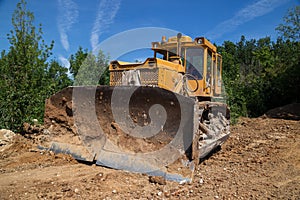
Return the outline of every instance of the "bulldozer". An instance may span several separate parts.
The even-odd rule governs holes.
[[[222,84],[222,58],[213,44],[204,37],[191,38],[180,33],[167,39],[164,35],[160,41],[152,43],[153,57],[149,57],[143,62],[126,62],[115,60],[110,62],[109,68],[110,76],[110,86],[101,85],[93,86],[70,86],[53,95],[46,100],[44,122],[49,138],[43,147],[56,153],[64,153],[72,155],[77,160],[116,169],[162,177],[167,180],[189,182],[193,180],[194,172],[201,159],[205,158],[226,141],[230,134],[229,126],[230,118],[230,111],[225,102],[224,91]]]

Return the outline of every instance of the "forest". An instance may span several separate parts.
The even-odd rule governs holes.
[[[26,0],[22,0],[18,3],[12,18],[13,29],[6,35],[11,47],[7,51],[2,50],[0,57],[0,127],[22,133],[23,122],[32,123],[33,118],[43,123],[44,107],[46,98],[65,87],[72,85],[88,85],[93,84],[87,80],[77,76],[79,70],[85,69],[91,73],[83,77],[92,76],[91,80],[98,79],[100,84],[109,84],[109,74],[107,69],[109,62],[108,52],[99,51],[97,55],[91,54],[89,50],[79,46],[77,52],[69,56],[70,68],[65,68],[56,60],[52,58],[52,51],[55,43],[45,44],[43,37],[42,25],[35,26],[34,13],[26,9]],[[279,35],[275,42],[269,37],[258,39],[247,39],[242,35],[239,42],[224,41],[218,49],[223,58],[223,79],[226,90],[226,98],[231,110],[231,114],[233,123],[239,116],[256,117],[262,115],[269,109],[291,103],[299,102],[300,74],[300,5],[289,9],[283,19],[283,23],[279,24],[276,29]]]

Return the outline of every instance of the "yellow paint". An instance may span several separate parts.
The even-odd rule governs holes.
[[[203,56],[199,55],[202,65],[203,71],[201,71],[203,79],[199,80],[194,80],[190,76],[190,80],[186,80],[186,86],[188,89],[189,96],[212,97],[221,94],[221,74],[222,72],[221,57],[217,52],[217,48],[206,39],[202,37],[198,37],[193,40],[187,36],[183,36],[179,39],[175,36],[167,40],[164,36],[161,42],[152,42],[152,48],[156,54],[161,54],[164,58],[159,58],[155,57],[146,59],[143,63],[132,63],[120,61],[112,61],[109,66],[110,74],[110,85],[114,86],[117,85],[122,85],[122,72],[130,70],[138,70],[141,75],[141,79],[142,85],[156,85],[157,87],[176,92],[182,92],[183,78],[187,72],[186,71],[186,66],[187,50],[185,49],[194,48],[203,48]],[[212,56],[210,68],[208,65],[209,60],[207,59],[208,55]],[[179,58],[177,53],[181,53],[181,59],[174,62],[174,58]],[[197,91],[193,91],[196,87]]]

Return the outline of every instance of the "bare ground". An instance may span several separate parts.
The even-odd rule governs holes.
[[[32,139],[17,135],[7,144],[0,146],[0,199],[169,199],[290,199],[300,199],[300,121],[295,120],[273,119],[265,117],[252,119],[240,118],[239,123],[231,127],[231,136],[220,150],[201,163],[196,171],[193,183],[181,185],[175,182],[168,181],[164,184],[151,183],[147,175],[130,173],[93,165],[77,162],[67,155],[55,155],[51,152],[38,150],[35,143]]]

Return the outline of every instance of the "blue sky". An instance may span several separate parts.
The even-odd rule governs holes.
[[[259,38],[267,36],[271,36],[274,41],[278,37],[275,28],[282,22],[282,18],[289,8],[299,4],[299,0],[233,0],[229,1],[219,0],[211,1],[191,0],[179,1],[157,0],[148,1],[136,0],[46,0],[42,1],[38,0],[28,0],[28,9],[34,12],[35,16],[35,21],[37,24],[42,23],[45,41],[49,44],[52,39],[56,42],[53,51],[53,57],[67,65],[65,61],[69,56],[77,51],[79,46],[92,50],[96,48],[98,44],[118,33],[136,28],[151,27],[165,28],[181,32],[192,37],[204,36],[220,46],[226,39],[235,42],[239,41],[241,35],[245,35],[246,39]],[[1,49],[8,49],[9,45],[5,35],[12,29],[11,20],[12,14],[18,1],[16,0],[0,0],[0,45]],[[157,37],[156,41],[160,41],[161,37]],[[147,43],[150,47],[151,38]]]

